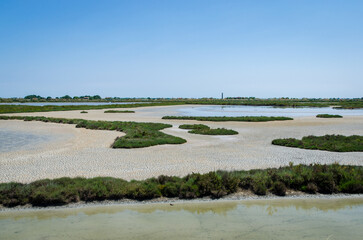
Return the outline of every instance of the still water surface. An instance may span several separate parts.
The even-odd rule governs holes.
[[[45,143],[53,140],[56,138],[52,135],[42,134],[38,134],[13,130],[9,130],[5,128],[0,128],[0,153],[3,152],[8,152],[16,150],[27,150],[35,148],[39,146],[39,144]]]
[[[0,239],[118,239],[280,239],[362,239],[363,233],[363,197],[346,199],[283,199],[190,203],[176,203],[172,207],[168,203],[160,204],[99,206],[70,209],[0,212]]]
[[[202,106],[186,107],[182,107],[177,110],[181,116],[285,116],[289,117],[306,116],[315,116],[318,114],[336,114],[344,116],[353,115],[363,115],[363,109],[334,109],[329,107],[319,108],[301,107],[303,108],[282,108],[267,106],[229,106],[212,105],[208,106]]]

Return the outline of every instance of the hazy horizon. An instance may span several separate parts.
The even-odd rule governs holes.
[[[33,94],[53,97],[91,95],[99,95],[103,97],[136,97],[193,98],[210,97],[219,98],[222,91],[225,97],[247,97],[268,98],[279,97],[302,98],[362,98],[363,80],[363,1],[357,1],[275,1],[215,1],[211,0],[185,1],[126,1],[108,0],[104,1],[88,0],[71,1],[67,0],[2,0],[0,4],[0,98],[21,97]]]

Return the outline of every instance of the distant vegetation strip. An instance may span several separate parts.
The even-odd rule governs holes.
[[[60,97],[46,97],[33,94],[23,97],[25,98],[0,98],[0,102],[10,103],[11,102],[20,102],[24,103],[29,102],[53,102],[57,103],[66,102],[84,102],[86,104],[90,102],[138,102],[161,103],[186,104],[199,104],[222,105],[242,105],[261,106],[284,107],[332,107],[339,109],[348,109],[363,108],[363,98],[284,98],[286,97],[278,98],[269,98],[267,99],[251,97],[227,97],[223,99],[215,98],[196,98],[198,99],[190,98],[131,98],[109,97],[103,98],[99,95],[89,96],[91,95],[79,96],[72,96],[67,95]]]
[[[324,114],[319,114],[315,117],[320,118],[343,118],[343,116],[339,115]]]
[[[120,108],[129,108],[157,106],[160,106],[179,105],[184,103],[166,102],[162,102],[164,103],[149,103],[127,104],[121,104],[99,105],[64,105],[60,106],[52,105],[41,106],[19,105],[0,105],[0,114],[5,113],[12,113],[33,112],[37,112],[60,111],[83,110],[101,109]]]
[[[21,116],[0,116],[0,120],[15,120],[34,121],[51,122],[67,124],[76,124],[76,128],[83,128],[95,130],[111,130],[118,131],[126,133],[126,135],[121,137],[116,138],[114,143],[112,144],[112,148],[139,148],[146,147],[163,144],[181,144],[186,142],[186,140],[181,138],[169,135],[159,131],[165,128],[173,127],[169,124],[157,123],[144,123],[132,122],[110,121],[96,121],[80,119],[53,118],[43,117]]]
[[[181,129],[191,129],[188,133],[196,134],[209,135],[234,135],[238,134],[238,132],[233,130],[222,128],[212,129],[208,126],[201,124],[186,124],[178,126]]]
[[[161,197],[187,199],[192,199],[205,197],[218,198],[235,193],[249,190],[258,195],[265,195],[269,192],[279,196],[284,196],[288,190],[302,191],[311,194],[320,193],[324,194],[341,193],[358,194],[363,192],[363,167],[334,164],[328,165],[295,165],[291,163],[289,167],[273,168],[261,170],[237,171],[224,171],[210,172],[205,174],[193,173],[181,178],[174,176],[161,176],[140,181],[126,181],[122,179],[107,177],[99,177],[87,179],[79,177],[75,178],[60,178],[52,180],[48,179],[40,180],[27,184],[13,183],[0,183],[0,204],[6,207],[13,207],[28,204],[35,206],[45,206],[64,205],[81,201],[90,202],[95,201],[128,199],[141,200],[155,199]]]
[[[326,135],[324,136],[310,136],[304,137],[300,140],[294,138],[278,139],[273,140],[271,144],[298,148],[317,150],[323,150],[337,152],[363,152],[363,136],[354,135],[350,136],[334,135]]]
[[[135,113],[135,111],[125,110],[108,110],[104,111],[104,113]]]
[[[235,105],[258,106],[285,107],[293,108],[306,107],[332,107],[338,109],[354,109],[363,108],[363,98],[347,99],[302,99],[290,98],[292,99],[284,98],[278,98],[280,99],[273,98],[269,99],[247,98],[228,98],[224,99],[202,99],[184,100],[184,104],[194,104],[217,105]]]
[[[197,117],[189,116],[165,116],[161,118],[163,119],[180,120],[188,120],[209,121],[217,121],[215,122],[222,121],[236,121],[257,122],[276,121],[289,120],[293,120],[293,118],[287,117],[276,117],[256,116],[250,116],[230,117],[225,117],[227,116],[219,117],[220,116],[207,117],[195,116]]]

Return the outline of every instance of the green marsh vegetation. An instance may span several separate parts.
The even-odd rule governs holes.
[[[318,118],[343,118],[343,116],[339,115],[324,114],[319,114],[315,116]]]
[[[211,117],[204,117],[196,116],[198,117],[186,116],[165,116],[161,118],[163,119],[178,120],[187,120],[208,121],[214,121],[218,122],[225,121],[235,121],[256,122],[261,122],[274,121],[293,120],[293,118],[285,117],[276,117],[256,116],[251,116],[231,117],[227,117],[225,116],[221,117],[217,116]]]
[[[158,177],[139,181],[134,180],[130,181],[109,177],[99,177],[87,179],[79,177],[75,178],[65,178],[39,180],[28,184],[16,183],[0,183],[0,204],[6,207],[11,207],[28,204],[35,206],[43,206],[62,205],[82,201],[89,202],[96,201],[130,199],[142,201],[162,197],[186,199],[192,199],[205,197],[218,198],[238,192],[251,191],[258,195],[265,195],[269,193],[284,196],[288,190],[301,191],[310,194],[320,193],[324,194],[343,193],[356,194],[363,193],[363,167],[334,164],[328,165],[315,164],[311,165],[294,165],[290,162],[290,166],[260,170],[238,171],[222,171],[210,172],[205,174],[193,173],[184,177],[168,176],[162,175]]]
[[[99,105],[64,105],[60,106],[52,105],[41,106],[21,105],[0,105],[0,114],[7,113],[12,113],[33,112],[39,112],[60,111],[83,110],[101,109],[120,108],[132,108],[150,106],[160,106],[179,105],[183,103],[167,102],[159,102],[157,103],[148,103],[126,104],[121,104]]]
[[[233,105],[256,106],[260,106],[283,107],[289,108],[310,107],[329,107],[333,106],[334,108],[343,109],[348,109],[363,108],[363,98],[342,99],[338,98],[323,99],[319,98],[304,98],[300,99],[296,98],[277,98],[261,99],[253,97],[228,97],[224,99],[209,98],[191,99],[173,99],[169,101],[183,102],[186,104],[192,104],[215,105]],[[157,101],[163,102],[167,100],[162,99]]]
[[[337,152],[356,152],[354,151],[363,152],[363,136],[354,135],[350,136],[336,135],[326,135],[324,136],[310,136],[304,137],[300,140],[294,138],[278,139],[272,140],[272,144],[276,145],[314,150],[323,150]]]
[[[80,113],[84,114],[85,113],[89,113],[86,111],[81,111]]]
[[[191,130],[187,132],[190,133],[195,134],[210,135],[234,135],[238,134],[238,132],[233,130],[222,128],[212,129],[208,126],[201,124],[186,124],[178,126],[181,129],[189,129]]]
[[[79,119],[53,118],[42,117],[20,116],[0,116],[0,120],[14,120],[35,121],[50,122],[68,124],[76,124],[76,128],[83,128],[97,130],[109,130],[118,131],[126,133],[126,135],[121,137],[116,138],[114,143],[112,144],[112,148],[139,148],[153,146],[163,144],[181,144],[186,142],[186,140],[178,137],[172,136],[158,131],[167,128],[172,127],[172,125],[160,123],[144,123],[132,122],[110,121],[98,121]]]
[[[125,110],[108,110],[104,111],[104,113],[135,113],[135,111]]]

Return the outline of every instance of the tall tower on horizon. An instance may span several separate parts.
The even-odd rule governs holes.
[[[221,94],[221,99],[223,99],[223,91]]]

